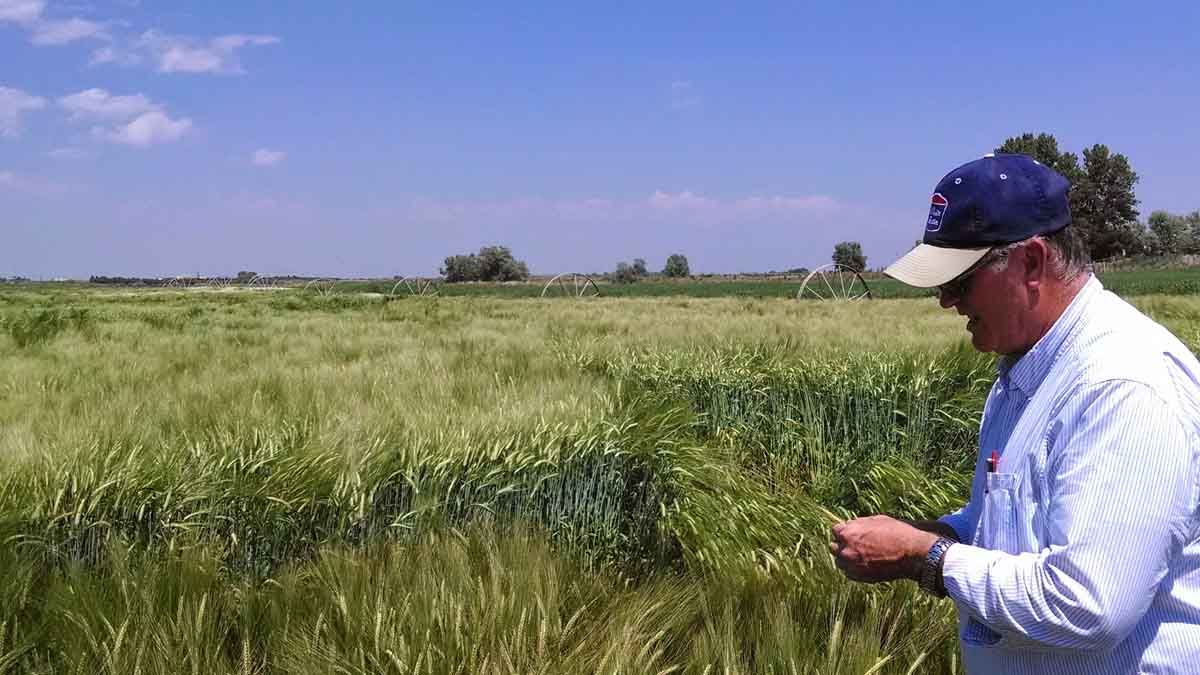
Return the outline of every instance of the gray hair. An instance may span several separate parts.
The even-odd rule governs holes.
[[[1091,260],[1087,245],[1077,230],[1069,225],[1049,235],[1040,235],[1036,238],[1041,238],[1052,252],[1049,264],[1051,273],[1058,281],[1072,281],[1080,275],[1091,271]],[[997,247],[988,255],[993,255],[995,259],[985,264],[996,270],[1002,270],[1007,268],[1010,253],[1034,238],[1032,238]]]

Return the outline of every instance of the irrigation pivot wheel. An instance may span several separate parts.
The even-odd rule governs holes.
[[[302,292],[312,290],[322,297],[327,297],[333,294],[334,288],[338,281],[337,279],[322,278],[310,280],[301,288]]]
[[[247,288],[271,288],[275,287],[274,279],[271,277],[255,274],[245,285]]]
[[[814,270],[806,276],[797,295],[797,299],[814,299],[826,301],[854,301],[872,298],[870,288],[857,269],[837,263],[829,263]]]
[[[586,275],[575,273],[564,273],[555,276],[547,282],[543,289],[540,297],[573,297],[581,299],[596,297],[600,295],[599,289],[593,280]]]
[[[429,297],[438,295],[439,291],[439,287],[436,279],[429,279],[417,277],[402,277],[392,288],[389,295],[393,297],[399,295],[403,295],[417,297]]]

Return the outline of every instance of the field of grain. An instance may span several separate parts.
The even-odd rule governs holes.
[[[837,305],[772,298],[602,298],[583,301],[468,297],[404,298],[338,293],[61,288],[47,285],[0,288],[0,570],[0,673],[957,673],[952,605],[920,596],[909,583],[864,588],[843,582],[825,550],[829,523],[859,512],[932,517],[952,509],[965,497],[978,420],[994,361],[971,350],[961,320],[924,297]],[[1200,348],[1200,299],[1155,294],[1132,299],[1192,346]]]

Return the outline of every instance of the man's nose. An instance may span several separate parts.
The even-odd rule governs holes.
[[[960,298],[957,297],[953,294],[945,291],[939,288],[937,291],[939,303],[942,308],[947,309],[951,308],[956,305]]]

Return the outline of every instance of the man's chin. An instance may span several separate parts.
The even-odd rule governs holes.
[[[971,341],[972,345],[977,351],[985,353],[996,352],[997,350],[995,345],[988,342],[985,336],[981,336],[978,332],[971,332]]]

